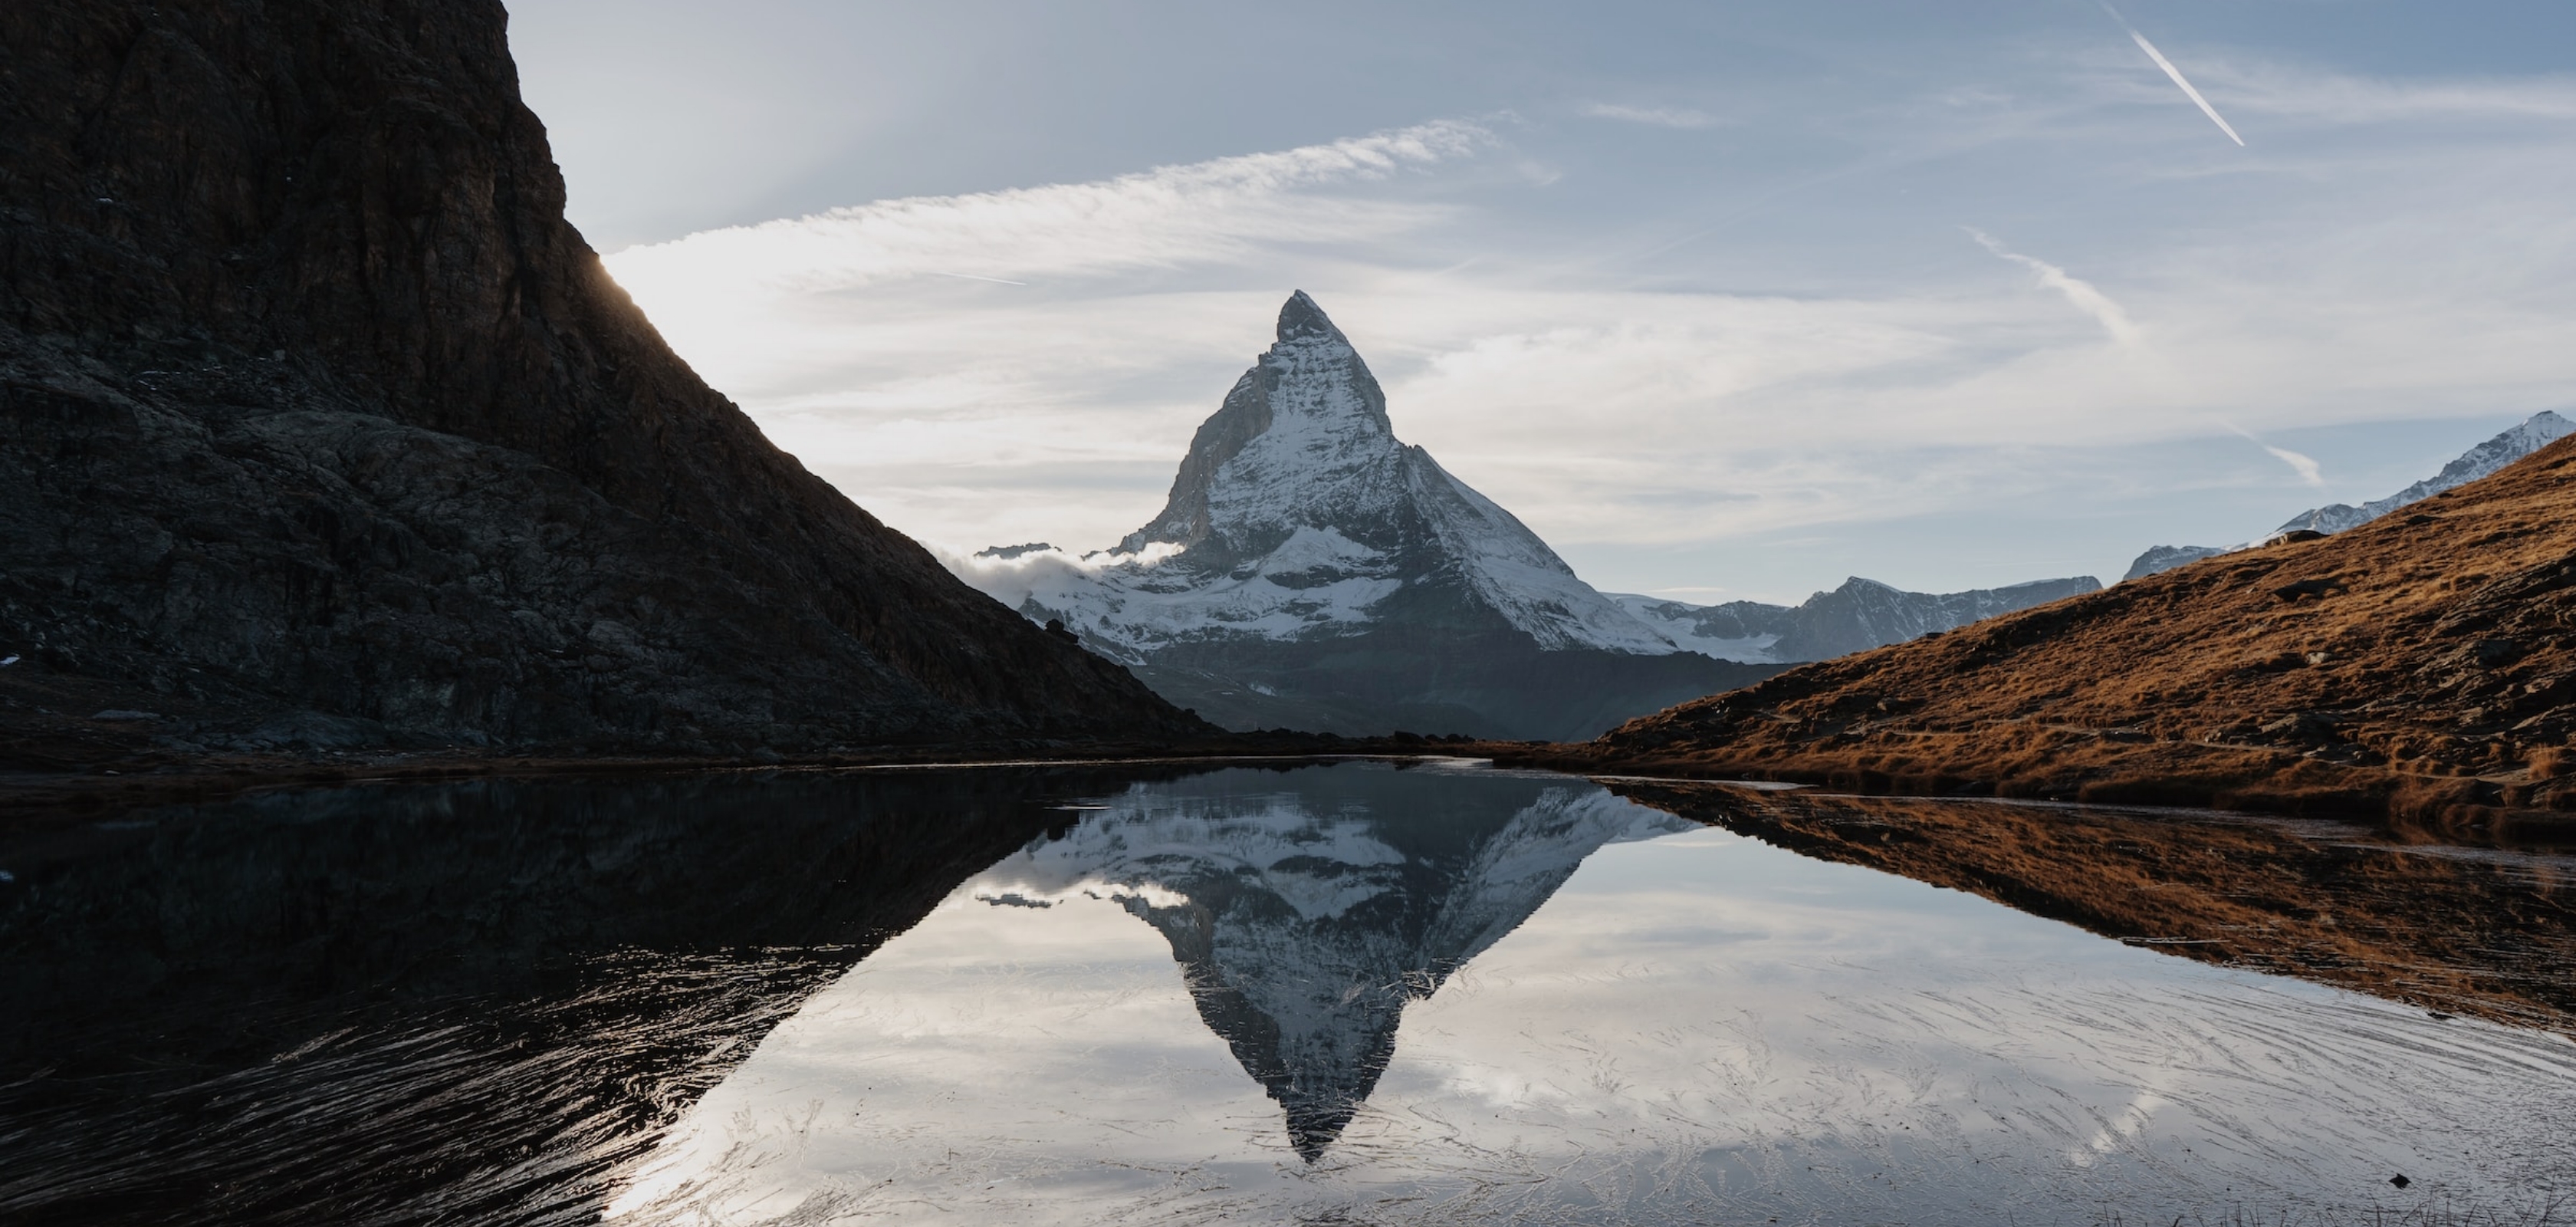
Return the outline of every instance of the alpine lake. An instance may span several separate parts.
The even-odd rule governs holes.
[[[2316,822],[1561,776],[1432,759],[795,771],[350,786],[109,815],[0,838],[0,1223],[32,1224],[2164,1224],[2540,1224],[2576,1211],[2576,859],[2554,850],[2416,845]]]

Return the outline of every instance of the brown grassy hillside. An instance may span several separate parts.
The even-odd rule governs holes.
[[[2576,830],[2576,722],[2576,440],[2566,440],[2494,475],[2341,535],[2239,552],[1930,638],[1828,661],[1631,722],[1559,759],[1580,768],[1817,781],[1870,790],[2122,801],[2377,817],[2456,832]]]

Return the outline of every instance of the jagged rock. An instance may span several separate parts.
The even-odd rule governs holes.
[[[756,741],[774,725],[807,742],[1055,733],[1168,732],[1199,728],[1111,664],[1059,642],[948,577],[928,554],[805,471],[675,357],[562,216],[564,189],[538,121],[520,102],[500,3],[471,0],[422,7],[390,0],[22,0],[0,16],[0,538],[0,652],[26,655],[0,688],[164,696],[247,729],[280,712],[311,711],[449,740],[661,744]],[[45,701],[0,702],[0,718],[33,720]]]
[[[1162,512],[1111,551],[1079,558],[1041,546],[984,550],[961,572],[1035,621],[1059,620],[1102,654],[1130,663],[1161,693],[1232,728],[1289,727],[1370,735],[1405,727],[1509,737],[1583,738],[1640,713],[1765,676],[1770,670],[1685,653],[1579,578],[1533,531],[1393,433],[1383,392],[1355,348],[1310,296],[1298,291],[1281,307],[1273,343],[1196,432]]]

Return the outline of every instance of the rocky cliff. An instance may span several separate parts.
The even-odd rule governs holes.
[[[1179,732],[1199,728],[1112,665],[1052,637],[948,576],[929,555],[802,469],[671,352],[563,217],[564,187],[539,122],[522,104],[495,0],[19,0],[0,14],[0,453],[0,659],[0,707],[17,761],[37,764],[148,736],[174,748],[407,741],[739,749],[871,741]]]

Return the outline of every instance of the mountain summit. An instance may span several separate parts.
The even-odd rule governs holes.
[[[1383,391],[1356,349],[1311,296],[1298,291],[1280,308],[1274,340],[1196,432],[1161,513],[1110,551],[1077,557],[1058,551],[985,552],[968,576],[1036,620],[1057,619],[1098,651],[1129,664],[1163,694],[1236,726],[1280,724],[1374,733],[1401,726],[1528,736],[1587,736],[1622,718],[1770,672],[1687,653],[1581,579],[1531,529],[1394,434]]]
[[[1212,630],[1255,608],[1267,636],[1332,630],[1373,613],[1435,617],[1455,625],[1518,630],[1547,650],[1588,647],[1646,655],[1672,654],[1677,647],[1582,581],[1544,542],[1505,510],[1444,471],[1425,450],[1395,438],[1382,390],[1356,350],[1312,298],[1299,290],[1280,309],[1276,342],[1241,378],[1195,436],[1161,515],[1122,541],[1118,552],[1141,555],[1157,546],[1181,547],[1174,564],[1207,580],[1181,617]],[[1102,609],[1075,626],[1134,644],[1146,628]]]

